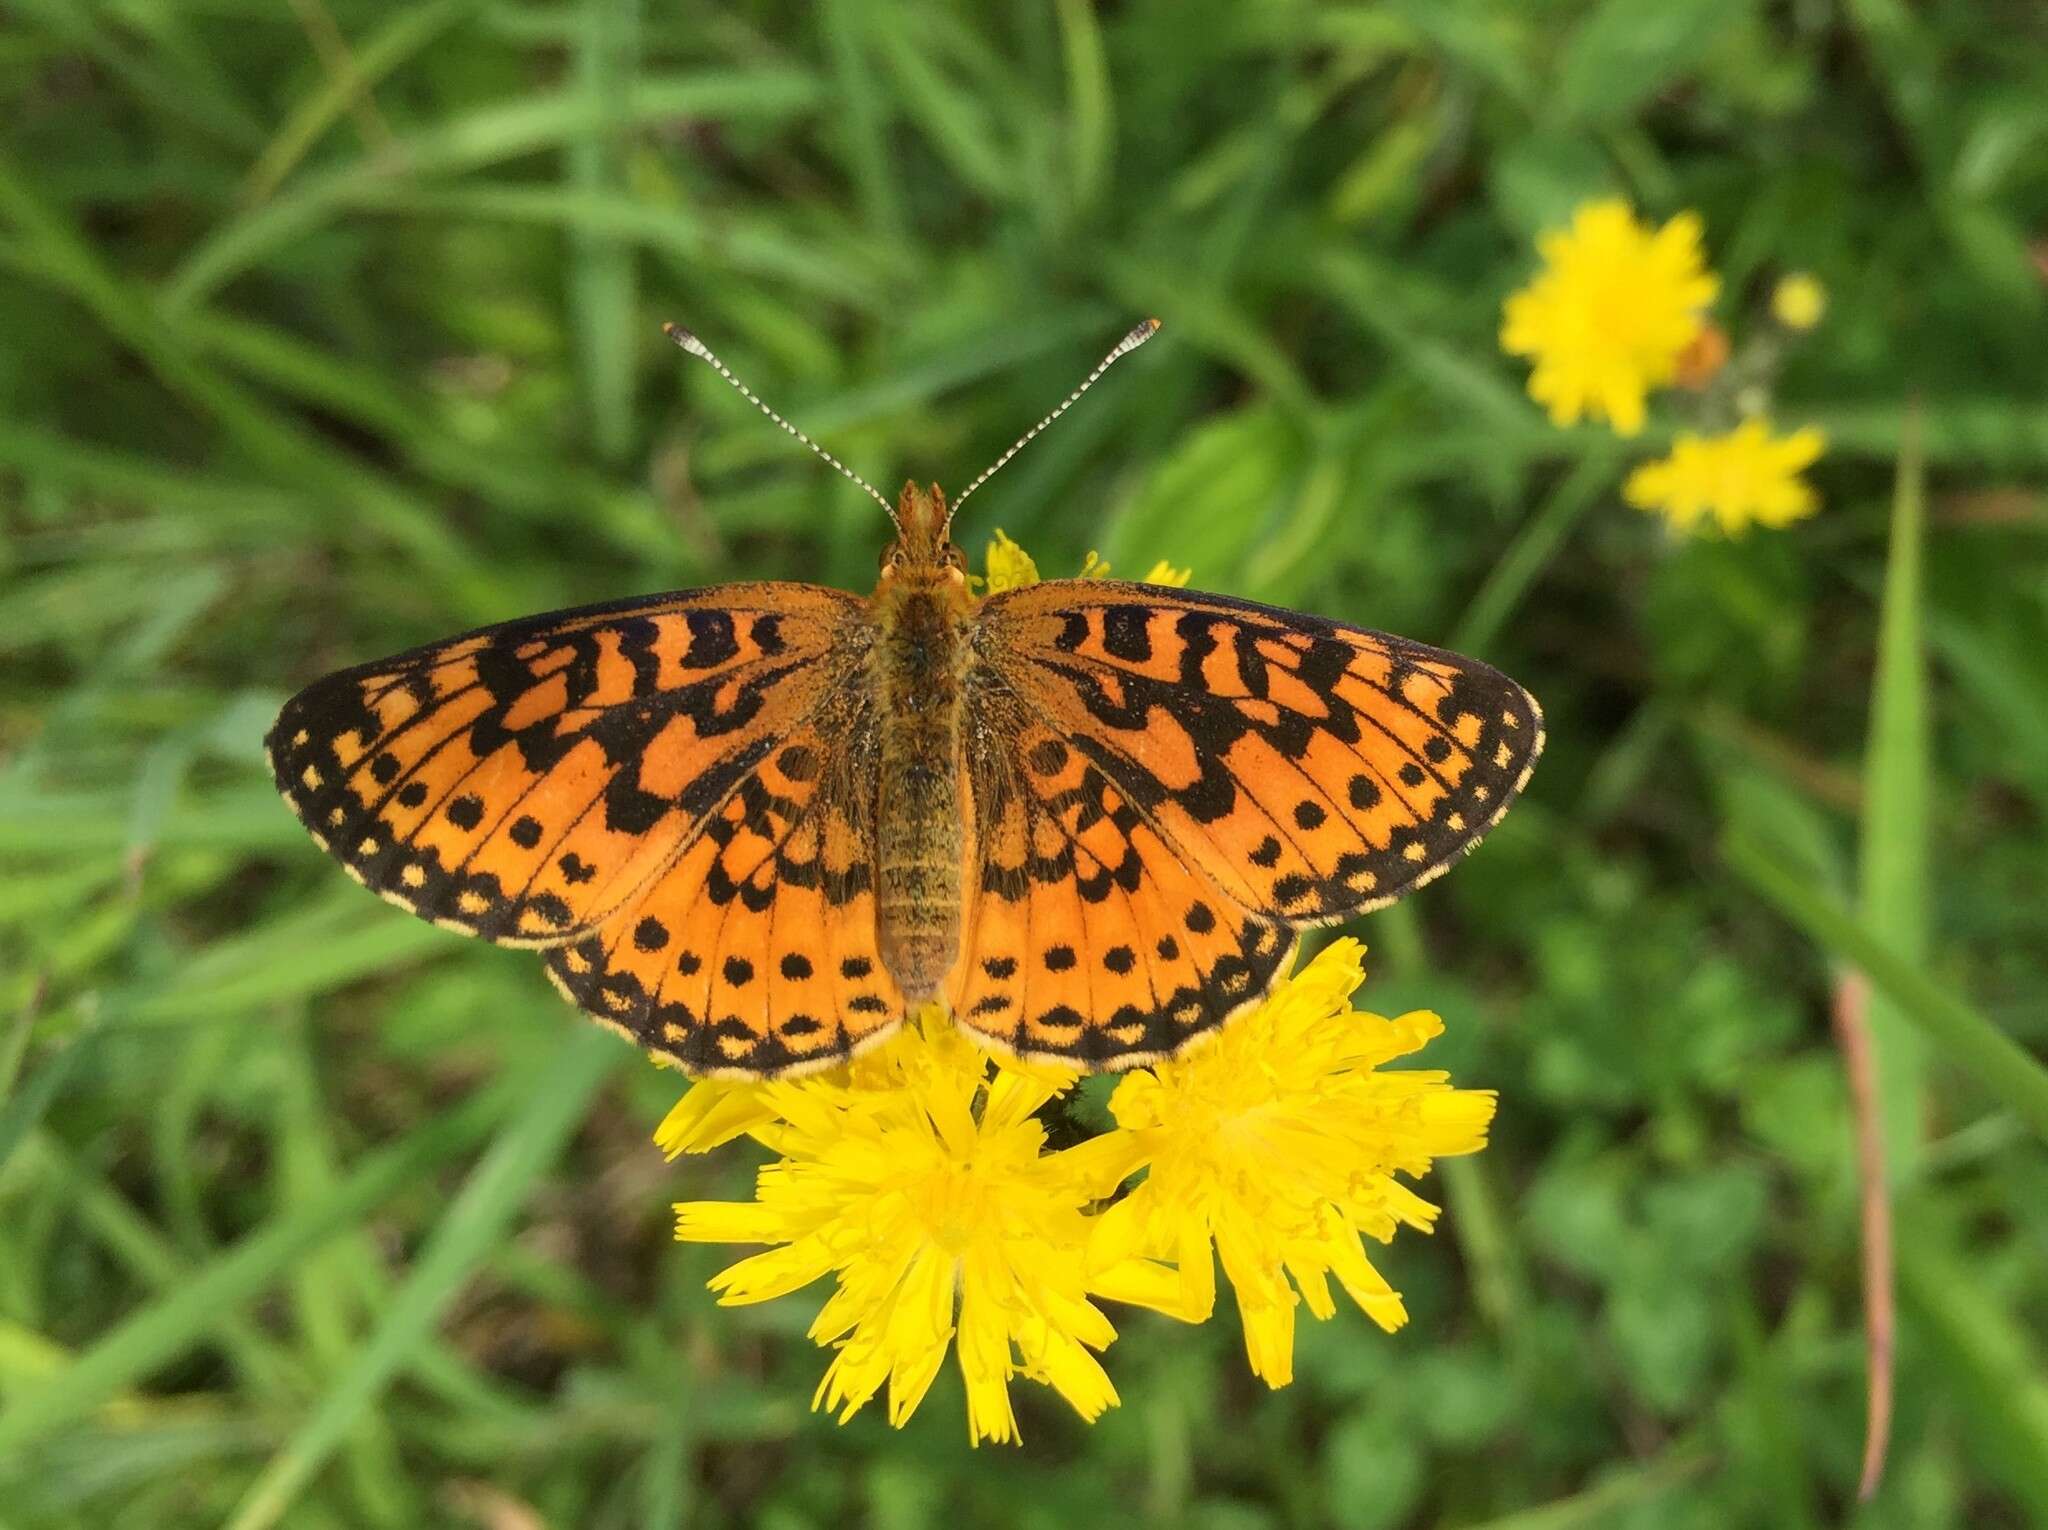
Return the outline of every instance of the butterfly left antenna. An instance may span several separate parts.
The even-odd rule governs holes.
[[[665,322],[662,327],[664,334],[685,352],[707,363],[727,382],[779,427],[865,492],[895,521],[895,508],[865,480],[767,405],[732,373],[720,359],[690,330],[672,322]]]

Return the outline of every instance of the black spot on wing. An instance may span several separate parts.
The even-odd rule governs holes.
[[[1125,1003],[1106,1016],[1084,1017],[1069,1004],[1053,1004],[1036,1015],[1037,1026],[1002,1034],[1028,1054],[1055,1057],[1090,1067],[1117,1069],[1171,1055],[1248,1009],[1267,991],[1292,946],[1284,927],[1266,919],[1249,918],[1235,932],[1234,949],[1225,951],[1197,981],[1154,996],[1149,1003]],[[991,996],[970,1007],[968,1019],[999,1016],[1010,1008],[1009,999]],[[1125,959],[1136,957],[1129,947],[1118,946],[1105,953],[1105,964],[1118,973],[1125,970]],[[1180,948],[1168,938],[1160,942],[1162,959],[1177,959]]]

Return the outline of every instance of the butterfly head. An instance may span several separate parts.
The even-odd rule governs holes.
[[[949,539],[950,512],[944,493],[936,483],[926,487],[908,481],[902,490],[894,517],[898,535],[882,552],[880,569],[881,589],[955,587],[964,595],[967,590],[965,557]]]

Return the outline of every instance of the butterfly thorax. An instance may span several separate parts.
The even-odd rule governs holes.
[[[959,799],[962,683],[969,655],[967,636],[976,600],[967,587],[962,556],[946,540],[947,506],[936,485],[928,493],[912,483],[903,490],[898,514],[899,538],[887,551],[872,603],[878,639],[872,651],[868,673],[881,732],[877,814],[877,912],[880,955],[908,1002],[934,999],[959,952],[961,920],[962,805]]]

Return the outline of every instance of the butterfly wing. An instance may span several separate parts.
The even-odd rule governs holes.
[[[860,670],[870,633],[863,602],[839,591],[795,584],[763,583],[649,597],[497,625],[319,680],[285,705],[266,743],[279,790],[321,847],[379,895],[447,927],[507,945],[551,946],[592,932],[654,880],[791,736]]]
[[[977,815],[988,802],[989,829],[976,824],[967,947],[985,940],[980,928],[1029,931],[1047,910],[1090,888],[1057,854],[1028,859],[1022,886],[994,848],[1020,814],[1045,850],[1061,813],[1098,838],[1113,885],[1157,890],[1163,923],[1180,897],[1240,944],[1200,947],[1194,984],[1125,981],[1118,993],[1132,1043],[1085,1028],[1074,1047],[1045,1048],[1118,1067],[1138,1061],[1164,1036],[1177,1045],[1230,1012],[1216,972],[1233,979],[1244,961],[1262,989],[1275,966],[1258,953],[1265,927],[1332,922],[1383,906],[1446,870],[1490,829],[1525,783],[1542,745],[1541,712],[1525,689],[1479,662],[1399,638],[1249,602],[1116,580],[1044,581],[988,599],[979,614],[968,698],[988,721],[967,733],[1017,757],[1012,773],[969,762]],[[960,1016],[975,1024],[973,1005],[994,1002],[966,961],[955,972]],[[1006,935],[1022,965],[1046,942]],[[1099,1026],[1114,1022],[1097,997],[1091,1009],[1061,1000]],[[1125,825],[1121,850],[1092,819]],[[1012,804],[1021,795],[1043,803],[1035,820]],[[1188,1025],[1163,1023],[1178,1008]]]
[[[1283,923],[1248,910],[1166,842],[1123,792],[1061,730],[1004,687],[971,688],[968,738],[996,741],[996,747],[970,751],[963,946],[946,995],[956,1018],[1011,1054],[1073,1061],[1089,1067],[1129,1067],[1172,1054],[1191,1036],[1220,1025],[1262,995],[1293,942]]]
[[[843,686],[740,786],[673,863],[594,932],[546,952],[549,974],[573,1003],[646,1047],[701,1075],[754,1076],[800,1073],[830,1065],[892,1032],[904,1016],[903,998],[884,968],[878,951],[874,885],[878,727],[865,687]]]

